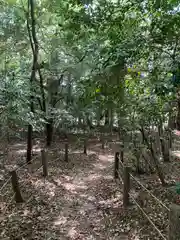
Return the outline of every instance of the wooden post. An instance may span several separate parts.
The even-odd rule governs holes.
[[[180,226],[179,228],[180,224],[180,206],[175,204],[173,204],[170,206],[169,221],[169,233],[168,240],[179,240],[180,238]]]
[[[20,190],[18,180],[17,174],[15,170],[10,172],[11,178],[12,187],[15,194],[15,199],[16,203],[22,203],[23,201],[23,200]]]
[[[126,208],[129,204],[129,199],[130,183],[130,167],[124,167],[124,177],[123,181],[124,179],[123,192],[123,206]]]
[[[66,141],[65,146],[65,161],[68,162],[68,143]]]
[[[105,147],[105,140],[103,134],[101,134],[100,139],[100,141],[102,145],[101,146],[103,150]]]
[[[102,138],[101,140],[102,144],[102,149],[105,149],[105,141],[103,137]]]
[[[43,169],[43,176],[46,177],[48,176],[47,163],[47,159],[45,150],[41,150],[42,163]]]
[[[114,178],[117,179],[119,178],[118,174],[119,168],[119,152],[115,152],[114,163]]]
[[[87,139],[84,139],[84,148],[83,153],[87,155]]]

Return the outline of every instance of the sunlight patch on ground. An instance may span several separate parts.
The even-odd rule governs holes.
[[[103,176],[103,179],[108,180],[112,180],[113,178],[112,172],[110,175],[107,175]]]
[[[106,163],[112,162],[113,158],[112,159],[112,155],[99,155],[99,160],[103,162],[108,162]]]
[[[82,150],[75,150],[70,153],[75,153],[82,154]]]
[[[76,193],[77,190],[86,190],[88,187],[85,185],[80,185],[76,183],[75,184],[69,183],[64,183],[62,184],[61,184],[65,189],[73,193]]]
[[[95,196],[88,196],[88,198],[86,198],[90,201],[96,201],[96,200]]]
[[[33,154],[35,151],[35,153],[39,152],[37,153],[41,152],[42,149],[38,147],[38,148],[33,149]]]
[[[89,154],[93,155],[97,155],[97,152],[96,151],[88,150],[88,156]]]
[[[113,198],[111,199],[103,200],[99,201],[100,206],[101,205],[108,206],[112,206],[113,204],[114,207],[119,205],[119,200],[121,199],[117,198]]]
[[[19,154],[23,154],[27,152],[26,149],[23,149],[15,151]]]
[[[79,235],[79,234],[75,228],[76,227],[72,227],[68,232],[67,236],[72,239],[78,239]]]
[[[67,217],[61,216],[59,216],[55,222],[54,220],[54,225],[57,226],[58,225],[62,225],[66,224],[67,220],[68,221]]]
[[[91,174],[87,177],[86,178],[87,181],[92,181],[100,179],[102,176],[102,175],[94,173],[95,174]]]
[[[102,170],[107,168],[107,166],[105,165],[100,164],[102,163],[97,163],[92,165],[96,168],[94,169]]]
[[[23,154],[27,152],[27,150],[25,149],[19,149],[21,150],[16,150],[16,153],[21,154]],[[37,153],[41,152],[41,148],[37,147],[39,148],[35,148],[35,150],[33,147],[33,153]]]
[[[62,175],[63,178],[67,181],[73,180],[73,177],[66,175]]]
[[[79,197],[84,199],[88,199],[88,197],[89,199],[88,194],[82,193],[83,194],[79,194]]]
[[[90,210],[94,210],[95,208],[95,206],[91,203],[86,203],[88,202],[84,203],[81,209],[82,210],[86,210],[84,211]]]
[[[26,145],[22,143],[17,143],[12,146],[14,147],[25,147]]]

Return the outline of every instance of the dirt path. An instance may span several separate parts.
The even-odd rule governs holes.
[[[90,149],[87,156],[76,151],[72,152],[69,156],[69,163],[64,163],[61,155],[58,161],[49,164],[49,176],[45,181],[39,172],[31,176],[27,180],[23,190],[24,198],[29,201],[22,205],[12,205],[9,210],[9,214],[1,224],[2,231],[1,236],[3,240],[10,239],[14,240],[33,239],[61,240],[68,239],[79,239],[77,240],[99,239],[124,240],[129,239],[121,231],[121,227],[118,222],[123,215],[122,203],[121,200],[122,196],[116,193],[117,186],[113,180],[113,155],[107,150],[100,150],[98,146]]]

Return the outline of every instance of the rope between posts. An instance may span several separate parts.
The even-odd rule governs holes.
[[[42,164],[37,170],[36,168],[36,171],[31,174],[30,175],[29,173],[28,180],[32,175],[33,174],[39,171],[43,166]],[[59,160],[59,157],[57,158],[53,161],[51,163],[55,162],[55,161]],[[23,183],[25,181],[19,181],[19,183]],[[24,186],[24,184],[20,185],[23,186]],[[25,175],[24,174],[24,176],[25,176]],[[10,178],[11,180],[11,177]],[[26,178],[26,180],[27,180],[27,179]]]
[[[11,179],[11,177],[9,177],[5,183],[3,185],[0,190],[1,193],[2,191],[6,186]]]
[[[49,163],[53,163],[60,159],[60,157],[59,157],[54,160]]]
[[[43,166],[42,164],[34,173],[38,172]]]
[[[160,200],[153,194],[139,181],[131,174],[130,173],[130,177],[136,181],[144,190],[148,192],[148,194],[152,196],[158,203],[168,211],[170,211],[170,209]],[[118,176],[122,179],[122,178],[119,172],[117,171],[118,172]],[[123,168],[124,166],[124,165],[120,160],[120,164],[122,165]]]
[[[24,177],[25,176],[26,176],[25,180],[29,180],[29,179],[31,176],[32,175],[28,173],[27,175],[23,175],[23,178],[21,175],[21,178],[23,179]],[[24,183],[26,182],[24,180],[20,180],[18,180],[18,181],[19,184]],[[24,184],[20,185],[23,186],[23,185]]]
[[[0,192],[2,192],[2,191],[6,186],[11,179],[11,176],[10,176],[0,189]],[[15,170],[17,171],[23,168],[25,166],[30,164],[26,163],[24,164],[20,167],[16,169]],[[34,158],[31,162],[31,163],[35,161],[37,158]],[[8,175],[8,174],[7,173],[7,175]]]
[[[37,170],[30,174],[30,172],[28,178],[25,179],[28,180],[29,180],[30,177],[31,179],[32,175],[32,174],[37,173],[43,166],[42,164]],[[23,180],[18,182],[21,184],[21,188],[22,187],[27,183],[23,181]],[[23,184],[20,183],[25,183]]]
[[[0,195],[2,198],[6,196],[9,191],[4,192],[6,193],[0,194]]]
[[[130,196],[136,205],[144,215],[150,223],[158,233],[160,237],[161,235],[162,239],[167,240],[163,234],[161,232],[152,221],[148,216],[146,213],[140,206],[132,195],[132,194],[129,193]]]
[[[29,162],[31,163],[27,163],[27,162],[18,168],[16,168],[16,171],[18,171],[27,165],[29,165],[34,162],[34,161],[38,159],[38,157],[36,157]]]
[[[119,171],[117,169],[116,171],[117,173],[120,180],[121,180],[121,181],[123,185],[123,180]]]
[[[130,173],[131,178],[135,180],[144,190],[148,192],[148,194],[154,198],[158,203],[168,211],[170,211],[170,209],[160,200],[147,189],[143,184],[139,181],[131,174]]]
[[[146,213],[140,206],[132,195],[132,194],[129,193],[129,195],[132,199],[133,201],[140,210],[144,215],[150,223],[155,229],[161,237],[165,240],[167,240],[161,232],[152,221],[148,216]]]
[[[132,194],[129,193],[129,195],[132,199],[133,201],[140,210],[144,215],[150,223],[155,229],[161,237],[165,240],[167,240],[161,232],[152,221],[148,216],[146,213],[141,207],[132,195]],[[123,183],[123,180],[118,170],[116,170],[118,174],[118,178],[119,177],[118,179],[122,182],[120,183]],[[169,209],[163,204],[168,210],[169,212]],[[134,178],[131,174],[129,175]],[[160,201],[158,202],[162,202],[158,199],[156,199]],[[153,194],[152,195],[156,198]],[[150,191],[148,190],[147,190],[148,192]],[[145,188],[143,185],[142,186]]]

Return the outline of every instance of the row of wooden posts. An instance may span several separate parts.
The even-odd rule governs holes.
[[[124,159],[123,158],[123,154],[121,149],[119,152],[115,152],[114,167],[114,177],[115,179],[119,179],[122,175],[123,185],[123,204],[124,208],[128,208],[128,207],[130,204],[130,189],[131,173],[131,169],[129,166],[125,166],[123,163]],[[169,211],[169,226],[168,237],[163,239],[174,240],[180,240],[180,205],[175,204],[171,204]],[[121,175],[121,176],[118,175],[122,174]]]
[[[23,198],[22,197],[19,185],[17,173],[17,170],[14,170],[10,172],[12,186],[13,192],[14,190],[15,199],[16,203],[20,203],[23,202]],[[45,150],[41,150],[42,166],[43,172],[43,176],[46,177],[48,176],[48,167],[47,152]],[[66,141],[65,146],[64,159],[67,163],[68,161],[69,146],[67,142]],[[84,140],[84,144],[83,151],[84,154],[87,154],[87,140]]]
[[[12,188],[14,193],[14,198],[16,202],[16,203],[20,203],[24,202],[23,198],[21,194],[19,183],[18,179],[17,170],[14,170],[10,172]],[[48,176],[48,172],[47,161],[46,151],[45,150],[41,150],[42,166],[41,166],[43,170],[43,176],[46,177]]]
[[[115,179],[119,179],[119,174],[122,174],[123,184],[123,205],[126,209],[129,205],[130,201],[130,176],[131,168],[123,165],[124,159],[123,151],[122,151],[117,152],[116,150],[115,154],[114,169],[114,175]],[[170,205],[169,220],[169,231],[168,240],[180,240],[180,227],[179,229],[180,223],[180,206],[175,204]],[[18,203],[22,203],[23,199],[21,194],[16,170],[10,171],[12,186],[15,196],[15,201]],[[42,160],[43,176],[46,177],[48,176],[47,158],[45,149],[41,151]],[[68,161],[68,143],[65,143],[65,161]],[[87,142],[84,142],[84,153],[87,154],[87,150],[86,145],[87,147]]]

